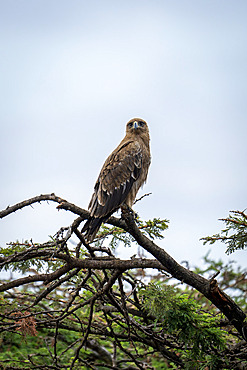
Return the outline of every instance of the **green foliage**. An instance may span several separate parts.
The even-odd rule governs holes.
[[[164,237],[162,233],[164,230],[168,229],[168,226],[169,220],[166,219],[162,220],[159,218],[154,218],[153,220],[143,221],[139,219],[137,219],[137,222],[139,227],[143,232],[146,236],[152,239],[163,239]]]
[[[129,234],[122,229],[117,227],[109,227],[105,225],[102,225],[99,232],[99,238],[95,243],[96,246],[100,246],[102,242],[102,239],[104,239],[108,238],[107,242],[110,249],[115,250],[122,242],[126,247],[130,247],[132,242],[134,242],[134,238]]]
[[[135,242],[134,238],[128,233],[124,230],[120,228],[116,227],[109,227],[105,225],[102,225],[100,231],[98,235],[99,239],[95,241],[96,246],[100,246],[103,238],[111,237],[108,243],[109,247],[114,250],[118,247],[120,243],[122,243],[129,248],[133,242]],[[168,228],[169,220],[166,219],[162,220],[158,218],[155,218],[152,220],[143,221],[138,217],[136,221],[140,230],[148,237],[152,239],[152,240],[156,239],[160,239],[164,238],[162,232]]]
[[[29,369],[32,368],[36,368],[37,365],[44,366],[44,364],[47,366],[53,364],[53,360],[50,354],[53,349],[53,339],[54,335],[51,330],[41,329],[37,336],[29,335],[23,337],[20,332],[12,333],[4,333],[0,334],[0,360],[6,364],[6,366],[16,366],[21,369],[25,368]],[[80,334],[61,330],[59,339],[57,342],[57,352],[62,356],[58,359],[60,363],[70,363],[74,353],[73,348],[69,349],[65,351],[67,347],[67,343],[76,341],[80,336]],[[31,366],[32,361],[36,364],[35,367]],[[27,360],[28,356],[31,360],[31,363]]]
[[[10,256],[10,257],[9,264],[5,264],[3,268],[6,272],[10,269],[10,265],[12,271],[16,271],[24,273],[29,269],[32,268],[41,269],[45,264],[45,262],[39,259],[31,260],[23,260],[19,262],[13,262],[14,259],[12,256],[18,253],[22,253],[24,254],[28,251],[26,250],[34,249],[38,248],[39,244],[33,244],[33,243],[29,241],[19,242],[18,240],[15,242],[8,243],[6,248],[0,248],[0,255],[6,257]]]
[[[224,219],[220,219],[227,225],[225,229],[221,230],[221,232],[212,236],[202,238],[204,244],[208,243],[213,244],[217,241],[220,241],[226,244],[227,248],[226,250],[226,254],[230,254],[237,250],[244,250],[247,246],[247,217],[246,213],[239,211],[231,211],[228,218]]]
[[[189,298],[187,294],[183,293],[168,285],[154,283],[150,283],[149,285],[141,290],[140,294],[143,298],[143,306],[150,314],[156,318],[155,320],[157,327],[161,325],[167,333],[176,337],[178,341],[184,344],[187,350],[182,353],[189,360],[188,364],[196,368],[198,361],[204,363],[212,362],[213,358],[210,354],[211,351],[224,351],[226,344],[226,333],[218,327],[219,319],[207,312],[202,311],[200,306],[193,298]]]
[[[8,243],[6,248],[0,248],[0,256],[9,257],[9,263],[5,264],[2,268],[6,271],[10,270],[14,272],[20,272],[24,274],[30,269],[39,271],[46,268],[46,272],[52,271],[56,270],[63,265],[61,261],[52,258],[52,252],[57,250],[61,246],[55,242],[50,242],[42,244],[32,242],[27,240],[23,242],[19,242],[18,240],[15,242]],[[40,251],[47,249],[47,248],[51,247],[51,258],[47,259],[37,258],[38,257],[25,259],[25,255],[27,255],[30,253]],[[18,258],[16,257],[18,253]],[[0,268],[1,271],[1,265]]]

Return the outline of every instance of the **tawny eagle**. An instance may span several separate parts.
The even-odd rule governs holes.
[[[85,238],[89,242],[93,240],[103,221],[104,222],[119,208],[124,204],[131,208],[134,202],[137,193],[139,189],[146,181],[151,159],[149,142],[150,140],[148,126],[144,120],[139,118],[133,118],[126,124],[126,135],[117,147],[106,160],[101,170],[95,185],[93,194],[88,208],[90,215],[82,230],[85,234]]]

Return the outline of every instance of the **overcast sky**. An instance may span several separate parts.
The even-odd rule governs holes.
[[[98,173],[105,159],[124,136],[126,122],[133,117],[142,117],[150,126],[152,161],[147,184],[139,194],[153,192],[134,208],[144,220],[155,217],[170,219],[170,227],[160,245],[178,261],[188,260],[191,266],[201,264],[201,259],[209,249],[198,239],[217,232],[224,226],[218,219],[227,216],[230,210],[244,210],[247,206],[246,190],[247,174],[246,166],[247,152],[247,2],[236,0],[189,1],[169,0],[94,1],[72,0],[0,0],[0,117],[1,129],[0,142],[1,158],[0,209],[40,194],[52,192],[82,207],[87,208]],[[17,212],[0,221],[0,244],[16,240],[45,241],[61,227],[69,225],[75,217],[64,211],[57,212],[55,203],[43,204]],[[211,247],[211,257],[227,259],[223,245]],[[247,261],[246,252],[240,251],[229,257],[245,267]],[[124,257],[134,254],[133,250],[125,250]]]

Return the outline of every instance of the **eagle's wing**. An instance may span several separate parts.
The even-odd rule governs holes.
[[[95,185],[94,190],[89,206],[90,215],[95,218],[100,218],[109,215],[109,216],[124,202],[134,183],[140,175],[142,168],[142,162],[143,162],[141,145],[136,141],[129,140],[123,143],[109,156],[103,166]]]

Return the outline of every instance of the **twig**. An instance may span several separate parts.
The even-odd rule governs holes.
[[[148,196],[152,194],[151,192],[149,193],[147,193],[140,197],[141,198],[136,199],[134,203],[132,204],[136,204],[137,202],[142,200],[143,198]]]

